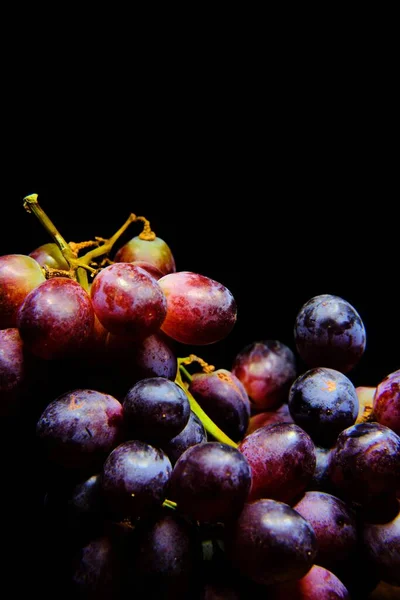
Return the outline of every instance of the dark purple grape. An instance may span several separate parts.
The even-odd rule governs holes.
[[[233,361],[232,372],[242,383],[251,401],[253,411],[261,411],[274,408],[287,401],[289,389],[296,376],[296,363],[294,354],[289,347],[277,340],[266,340],[249,344],[238,353]]]
[[[316,564],[327,568],[336,573],[335,567],[346,560],[355,552],[357,543],[357,525],[355,512],[347,503],[331,494],[318,491],[306,491],[303,497],[292,507],[298,512],[311,524],[316,535],[318,551],[315,560]]]
[[[160,449],[138,440],[124,442],[114,449],[105,460],[102,473],[102,488],[111,512],[117,515],[128,516],[135,518],[145,516],[161,505],[165,499],[167,487],[169,482],[172,469],[171,463],[165,453]]]
[[[340,579],[333,573],[327,569],[317,565],[313,565],[306,575],[297,580],[275,585],[268,588],[268,600],[351,600],[350,593]]]
[[[400,504],[398,504],[397,514],[389,521],[381,523],[368,522],[364,521],[362,528],[362,537],[364,545],[368,558],[377,569],[380,577],[383,581],[400,587],[400,512],[399,510]]]
[[[71,568],[71,596],[83,600],[110,600],[113,598],[118,598],[122,588],[123,580],[123,576],[121,556],[121,549],[110,536],[104,535],[90,541],[73,556]]]
[[[146,441],[160,442],[170,440],[181,432],[187,424],[190,416],[190,408],[189,401],[184,391],[174,382],[162,377],[152,377],[138,381],[127,393],[123,402],[124,419],[127,426],[127,432],[130,439],[142,439]]]
[[[179,510],[188,517],[202,522],[225,522],[236,517],[242,508],[247,498],[251,483],[251,471],[246,459],[241,452],[235,448],[218,442],[205,442],[190,447],[180,456],[175,465],[170,479],[169,497],[177,502]]]
[[[236,322],[237,314],[236,302],[231,292],[222,284],[201,274],[185,271],[174,273],[170,273],[157,281],[167,298],[167,314],[161,328],[164,333],[174,340],[183,344],[202,345],[212,344],[225,338],[231,331]]]
[[[200,549],[200,544],[195,526],[184,519],[178,514],[169,509],[167,514],[164,512],[153,519],[144,522],[137,534],[136,544],[138,549],[135,559],[133,586],[142,590],[142,598],[156,598],[160,600],[170,600],[187,599],[194,590],[194,586],[199,573]]]
[[[376,389],[373,400],[373,414],[376,421],[392,429],[396,433],[400,436],[400,369],[391,373],[380,382]]]
[[[290,413],[294,421],[308,433],[316,444],[326,447],[331,447],[335,442],[339,433],[354,424],[358,416],[359,404],[357,393],[353,384],[347,376],[336,370],[321,367],[308,370],[297,378],[292,385],[289,394],[288,404]]]
[[[327,367],[346,373],[357,365],[364,353],[366,345],[366,332],[362,319],[356,310],[349,302],[338,296],[327,294],[322,294],[312,298],[304,304],[297,315],[294,330],[294,337],[298,353],[304,362],[310,367]]]
[[[143,338],[158,332],[166,316],[167,307],[166,298],[157,281],[145,270],[130,263],[115,263],[104,268],[96,275],[91,286],[90,294],[94,310],[100,322],[108,331],[117,335],[129,335]]]
[[[329,478],[335,489],[335,495],[343,496],[343,499],[365,504],[380,496],[394,493],[400,485],[400,437],[388,427],[374,422],[369,423],[358,423],[346,429],[340,433],[330,456],[329,473]]]
[[[288,581],[294,581],[304,576],[312,568],[317,550],[317,543],[315,534],[310,524],[296,511],[287,504],[270,499],[262,499],[245,504],[241,514],[227,534],[227,550],[234,566],[244,575],[258,583],[268,585]]]
[[[225,369],[219,369],[210,373],[195,373],[189,386],[189,390],[202,408],[207,414],[229,437],[235,441],[241,440],[244,436],[247,430],[250,416],[250,404],[248,396],[242,383],[229,371]]]
[[[46,407],[39,419],[36,428],[36,433],[48,460],[62,467],[85,469],[98,467],[108,454],[121,440],[123,428],[123,409],[121,403],[111,395],[88,389],[76,389],[60,396]]]
[[[80,284],[73,280],[65,277],[57,277],[44,281],[27,295],[17,314],[17,325],[22,339],[26,348],[36,356],[47,360],[76,354],[83,350],[88,343],[93,333],[95,315],[89,295]]]
[[[0,417],[18,414],[19,410],[19,402],[25,383],[27,372],[22,341],[18,329],[14,328],[0,330]]]
[[[333,448],[326,448],[315,445],[316,466],[312,477],[307,487],[307,491],[321,491],[329,493],[331,492],[332,485],[329,476],[329,466],[330,454]]]
[[[190,447],[200,443],[208,441],[206,431],[200,419],[191,411],[187,425],[184,428],[178,435],[171,439],[160,444],[162,448],[168,456],[173,466],[180,456]]]
[[[308,434],[296,424],[286,423],[278,423],[260,428],[245,437],[239,445],[240,450],[246,458],[251,468],[252,476],[252,485],[248,500],[256,500],[260,498],[269,498],[289,503],[298,498],[305,490],[313,475],[316,463],[315,450],[314,444]]]

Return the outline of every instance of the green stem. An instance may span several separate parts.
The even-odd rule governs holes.
[[[192,377],[188,370],[186,368],[183,364],[179,364],[179,368],[180,370],[185,376],[188,382],[191,383],[192,381]]]
[[[163,501],[163,506],[174,509],[178,508],[177,507],[177,503],[173,501],[167,499]]]
[[[201,407],[190,392],[183,383],[180,372],[182,365],[179,365],[179,358],[178,361],[179,368],[174,382],[183,390],[188,398],[191,409],[201,421],[206,431],[209,433],[218,441],[238,449],[238,444],[229,438],[210,418]]]
[[[105,241],[103,245],[97,247],[83,255],[80,259],[80,262],[83,264],[89,265],[94,259],[110,252],[113,246],[116,242],[126,230],[132,222],[136,221],[137,217],[133,214],[131,214],[126,221],[112,237]]]

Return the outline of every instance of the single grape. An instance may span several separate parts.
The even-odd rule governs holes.
[[[340,433],[330,455],[329,468],[329,478],[335,490],[335,494],[340,496],[347,501],[352,501],[365,504],[380,496],[389,495],[395,492],[400,485],[400,437],[390,428],[375,422],[369,423],[358,423],[346,429]]]
[[[142,261],[153,266],[165,275],[176,271],[175,261],[171,250],[167,243],[162,239],[156,236],[154,240],[146,240],[140,239],[140,236],[135,236],[121,247],[116,253],[114,257],[114,262],[129,262],[127,263]]]
[[[123,516],[129,516],[134,518],[145,516],[161,505],[165,499],[168,484],[171,476],[172,466],[166,454],[160,449],[138,440],[132,440],[124,442],[112,450],[103,465],[102,478],[102,488],[108,505],[112,513]]]
[[[17,326],[25,346],[34,355],[47,360],[75,354],[83,350],[89,341],[93,331],[95,317],[90,297],[80,284],[68,278],[56,277],[45,281],[30,292],[19,309],[17,317]]]
[[[45,281],[45,276],[40,266],[34,259],[27,255],[17,254],[0,255],[0,329],[12,328],[16,327],[18,310],[28,294],[39,285]]]
[[[297,351],[304,362],[310,367],[327,367],[346,373],[355,367],[359,362],[364,353],[366,345],[366,332],[362,319],[356,310],[349,302],[338,296],[327,294],[322,294],[312,298],[305,303],[297,314],[294,330],[294,334]]]
[[[190,518],[203,522],[225,522],[236,517],[242,508],[247,498],[251,483],[251,471],[245,456],[235,448],[218,442],[204,442],[190,447],[179,457],[174,467],[171,477],[168,497],[177,502],[180,511]]]
[[[400,587],[400,513],[399,509],[400,505],[399,503],[397,513],[394,518],[389,521],[381,523],[377,523],[364,521],[362,527],[362,537],[368,558],[377,569],[380,577],[383,581]]]
[[[26,363],[24,354],[23,345],[18,329],[14,328],[0,330],[0,416],[18,414],[20,397],[24,388],[27,374]]]
[[[174,382],[177,372],[177,359],[169,340],[159,332],[140,340],[132,339],[126,336],[119,336],[112,334],[108,334],[106,344],[105,366],[111,367],[115,375],[112,382],[118,396],[125,396],[131,386],[143,379],[153,377],[164,377]]]
[[[288,423],[278,423],[260,428],[245,437],[239,444],[239,449],[246,458],[251,468],[252,476],[252,484],[248,500],[256,500],[262,498],[269,498],[290,503],[303,494],[313,475],[316,463],[315,448],[310,436],[296,424]]]
[[[41,267],[46,266],[55,269],[64,270],[68,271],[70,267],[57,244],[53,242],[49,242],[51,243],[46,243],[38,247],[28,254],[29,256],[34,259],[38,262]]]
[[[348,377],[342,373],[333,369],[323,368],[315,368],[307,371],[298,377],[292,385],[289,394],[288,404],[290,413],[294,421],[308,433],[316,444],[330,448],[335,442],[339,433],[354,424],[357,418],[359,410],[359,403],[356,389]]]
[[[274,409],[266,410],[262,412],[251,415],[249,422],[248,428],[246,434],[247,435],[264,426],[272,424],[281,423],[292,423],[294,422],[290,414],[287,402]]]
[[[206,431],[200,419],[191,410],[188,422],[182,431],[178,435],[171,439],[160,443],[160,445],[170,459],[172,465],[174,465],[180,456],[190,447],[200,443],[208,441]]]
[[[48,460],[62,467],[69,468],[94,468],[99,466],[111,450],[120,442],[123,430],[123,409],[121,403],[111,395],[88,389],[75,389],[60,396],[46,407],[39,419],[36,426],[36,434]]]
[[[296,368],[295,357],[291,349],[279,341],[275,340],[266,340],[252,343],[246,346],[237,354],[233,361],[232,372],[243,384],[251,401],[253,412],[275,408],[287,401],[289,389],[296,376]]]
[[[253,502],[246,503],[239,517],[233,524],[232,529],[228,530],[226,544],[228,553],[234,566],[244,575],[258,583],[265,585],[297,580],[305,575],[313,565],[317,550],[317,544],[316,537],[311,525],[296,511],[287,504],[271,499],[260,499]]]
[[[186,271],[164,275],[158,282],[167,299],[167,314],[161,328],[167,335],[176,341],[186,344],[201,345],[208,345],[224,339],[231,331],[236,322],[237,314],[236,302],[231,292],[222,284],[203,275]]]
[[[235,441],[241,440],[245,435],[249,423],[250,413],[250,404],[248,396],[244,387],[238,378],[229,371],[225,369],[218,369],[209,373],[194,373],[191,381],[189,385],[189,390],[202,408],[207,414],[229,437]]]
[[[119,335],[129,335],[141,337],[145,337],[157,332],[165,319],[167,308],[166,298],[157,281],[146,270],[128,263],[115,263],[104,268],[96,275],[91,286],[90,294],[95,312],[99,320],[106,329],[112,333]]]
[[[310,523],[314,530],[317,540],[317,554],[315,558],[315,563],[336,573],[335,567],[349,558],[356,551],[357,539],[357,524],[355,511],[344,501],[331,494],[319,491],[307,491],[293,507],[297,511]]]
[[[125,397],[123,403],[124,418],[127,428],[127,432],[131,439],[142,439],[149,442],[160,443],[172,439],[182,431],[188,422],[190,414],[190,407],[188,399],[184,391],[174,382],[162,377],[153,377],[140,380],[130,388]]]
[[[269,594],[267,599],[271,600],[310,600],[352,600],[349,592],[343,583],[334,573],[323,567],[316,564],[311,567],[306,575],[297,580],[275,585],[268,588]]]
[[[376,421],[390,428],[400,436],[400,369],[391,373],[380,382],[377,387],[373,399],[373,414]]]
[[[188,599],[193,591],[199,571],[200,545],[196,528],[194,524],[190,523],[177,513],[170,510],[166,513],[165,511],[151,519],[144,522],[137,533],[136,545],[138,549],[134,562],[134,573],[133,586],[142,590],[141,598],[156,598],[162,600],[169,600]]]

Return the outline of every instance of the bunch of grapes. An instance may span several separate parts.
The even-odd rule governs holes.
[[[170,246],[153,232],[147,219],[132,214],[113,237],[68,244],[33,195],[25,198],[25,208],[36,216],[53,240],[25,254],[0,255],[0,407],[4,456],[19,424],[24,423],[19,435],[32,435],[31,459],[39,489],[36,514],[41,541],[35,561],[41,594],[95,600],[133,598],[214,600],[243,598],[316,600],[390,597],[400,585],[400,370],[391,373],[375,387],[354,387],[350,373],[362,358],[367,344],[364,323],[355,308],[345,299],[325,293],[312,298],[299,309],[294,326],[294,351],[276,339],[257,340],[238,351],[230,368],[216,368],[186,349],[214,344],[227,337],[237,321],[237,305],[231,292],[222,284],[199,273],[177,270]],[[115,251],[118,240],[132,223],[143,222],[143,231]]]

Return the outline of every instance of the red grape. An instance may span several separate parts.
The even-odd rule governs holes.
[[[57,244],[53,242],[49,242],[51,243],[46,243],[36,248],[36,249],[29,253],[29,256],[35,259],[42,267],[45,266],[55,269],[66,270],[68,271],[70,267],[63,255]]]
[[[391,373],[380,382],[377,387],[373,399],[373,414],[376,421],[392,429],[396,433],[400,436],[400,370]]]
[[[214,343],[226,337],[232,329],[236,321],[237,311],[235,299],[229,290],[222,284],[203,275],[186,271],[166,275],[158,281],[167,299],[167,314],[161,328],[165,333],[173,339],[184,344],[205,345]]]
[[[333,573],[324,567],[317,565],[313,565],[306,575],[297,580],[275,585],[268,588],[269,593],[268,600],[351,600],[349,592],[340,579]]]
[[[133,262],[142,261],[155,267],[165,275],[176,271],[175,261],[170,248],[164,240],[156,236],[154,240],[146,240],[140,239],[140,236],[136,236],[121,247],[116,253],[114,257],[114,262]]]

